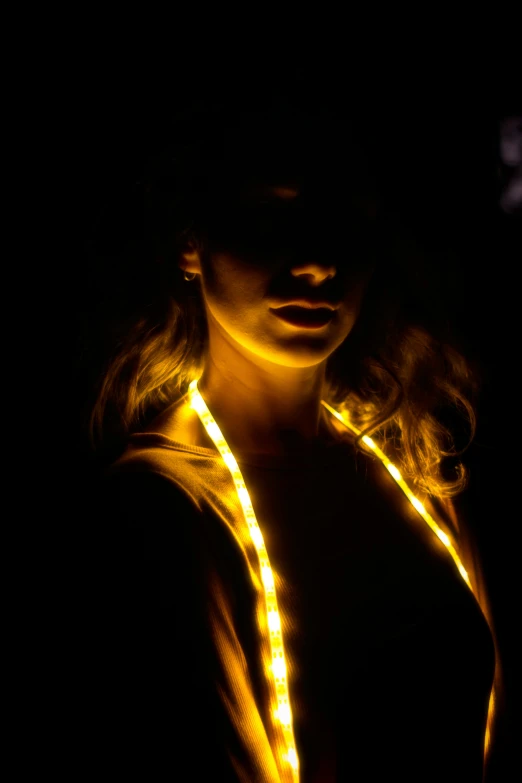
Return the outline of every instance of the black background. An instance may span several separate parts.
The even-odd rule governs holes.
[[[417,78],[405,84],[383,74],[365,83],[334,68],[295,68],[266,71],[211,79],[210,69],[195,73],[191,66],[166,75],[126,77],[123,71],[77,71],[73,96],[68,105],[67,149],[74,158],[73,172],[67,173],[61,212],[66,223],[71,262],[61,273],[73,295],[61,304],[62,328],[56,332],[57,353],[66,360],[68,388],[72,391],[61,407],[62,443],[68,456],[59,468],[65,517],[90,490],[85,444],[80,431],[80,408],[89,390],[85,388],[86,376],[77,370],[76,315],[90,306],[82,245],[101,209],[120,209],[132,201],[132,187],[142,174],[143,157],[167,137],[171,114],[193,94],[219,90],[243,92],[272,82],[281,90],[303,89],[331,95],[332,100],[344,102],[356,118],[389,189],[403,206],[413,231],[428,248],[453,253],[454,316],[470,351],[479,360],[484,376],[477,435],[465,458],[471,472],[470,486],[457,502],[458,509],[472,523],[479,540],[504,660],[511,732],[519,715],[520,689],[516,664],[520,659],[515,637],[519,612],[515,595],[518,574],[519,464],[517,456],[520,385],[519,362],[520,311],[519,268],[522,257],[520,241],[520,216],[504,214],[499,207],[499,120],[520,111],[509,79],[494,78],[485,90],[471,75]],[[515,758],[513,740],[506,735],[499,781]]]

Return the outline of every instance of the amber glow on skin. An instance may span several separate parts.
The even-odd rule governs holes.
[[[284,454],[298,450],[319,438],[325,421],[321,405],[327,359],[346,340],[357,320],[372,270],[369,266],[361,269],[340,256],[339,241],[319,219],[314,220],[314,208],[301,208],[292,203],[302,198],[301,188],[292,180],[281,175],[277,182],[251,179],[238,186],[237,197],[231,203],[232,218],[224,217],[211,235],[208,254],[190,246],[181,253],[180,268],[198,276],[208,329],[208,354],[199,384],[200,393],[214,412],[231,449],[237,454],[246,452]],[[282,225],[293,224],[285,210],[295,210],[307,216],[307,224],[297,237],[292,233],[287,243],[272,238],[265,244],[257,237],[256,230],[238,245],[234,244],[240,233],[241,215],[234,212],[238,204],[263,221],[261,203],[281,216]],[[285,301],[300,298],[330,301],[337,308],[328,325],[316,330],[293,328],[276,316],[272,308]],[[235,426],[239,414],[242,427]],[[233,399],[228,391],[232,385],[234,389]],[[224,235],[218,234],[224,224]]]
[[[197,413],[207,432],[215,444],[231,473],[250,533],[251,539],[257,551],[265,598],[266,618],[257,618],[261,631],[267,627],[270,639],[271,660],[265,661],[266,676],[271,686],[272,698],[271,713],[276,727],[282,734],[286,750],[280,759],[276,759],[281,771],[281,780],[285,783],[300,783],[299,760],[294,736],[291,703],[282,632],[272,569],[264,542],[244,480],[236,460],[198,389],[198,383],[195,379],[189,386],[190,405]],[[472,586],[467,573],[450,539],[440,528],[421,502],[413,494],[398,470],[370,437],[364,436],[362,441],[378,457],[420,515],[442,542],[451,556],[461,576],[469,588],[473,592]],[[489,745],[489,728],[494,712],[494,692],[492,688],[489,703],[487,727],[483,751],[486,758]],[[361,432],[323,400],[322,405],[355,434]]]

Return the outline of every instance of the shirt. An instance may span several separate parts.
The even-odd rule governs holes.
[[[495,659],[492,635],[482,612],[447,551],[375,456],[359,453],[348,436],[294,456],[236,455],[262,532],[273,572],[282,629],[294,730],[302,783],[343,783],[347,781],[482,781],[484,733]],[[230,472],[215,448],[174,440],[167,426],[131,435],[126,451],[109,470],[99,505],[106,557],[103,571],[105,642],[94,657],[104,685],[105,710],[114,731],[100,728],[99,742],[107,742],[113,756],[136,770],[142,764],[150,779],[219,780],[247,783],[285,783],[282,740],[270,711],[274,708],[265,663],[270,656],[268,635],[263,632],[264,600],[260,568]],[[455,533],[437,506],[437,518],[444,530]],[[171,408],[175,416],[187,408],[186,396]]]

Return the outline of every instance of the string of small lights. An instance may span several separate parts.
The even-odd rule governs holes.
[[[232,476],[250,533],[251,538],[258,555],[264,591],[271,652],[271,662],[266,673],[273,686],[277,707],[273,712],[273,718],[283,735],[286,751],[281,759],[284,779],[291,783],[299,783],[299,762],[293,729],[292,711],[288,687],[286,661],[274,579],[262,533],[259,527],[246,485],[236,460],[215,420],[199,392],[196,379],[189,384],[189,399],[191,407],[196,411],[209,436],[219,451]],[[440,528],[421,502],[412,492],[396,467],[370,437],[364,435],[362,440],[381,461],[419,514],[443,543],[453,559],[461,576],[469,588],[473,592],[472,584],[455,548],[446,533]],[[323,400],[323,405],[344,425],[358,436],[360,431]],[[493,717],[494,703],[494,690],[492,689],[489,702],[488,728]],[[489,733],[487,729],[485,740],[485,756],[489,746]]]

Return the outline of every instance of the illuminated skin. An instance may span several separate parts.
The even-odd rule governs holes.
[[[220,239],[204,257],[193,244],[181,254],[179,265],[184,271],[201,275],[201,287],[209,330],[209,355],[199,385],[202,396],[216,418],[233,452],[284,454],[333,439],[332,426],[322,405],[326,360],[347,337],[355,324],[370,274],[341,269],[336,263],[335,239],[328,245],[314,209],[303,208],[303,188],[280,180],[276,184],[255,178],[237,189],[237,201],[224,220],[230,224],[228,231],[220,224]],[[301,297],[341,303],[332,320],[318,331],[295,327],[281,321],[269,310],[275,299],[285,301]],[[265,218],[281,228],[265,233]],[[317,228],[311,232],[312,214]]]

